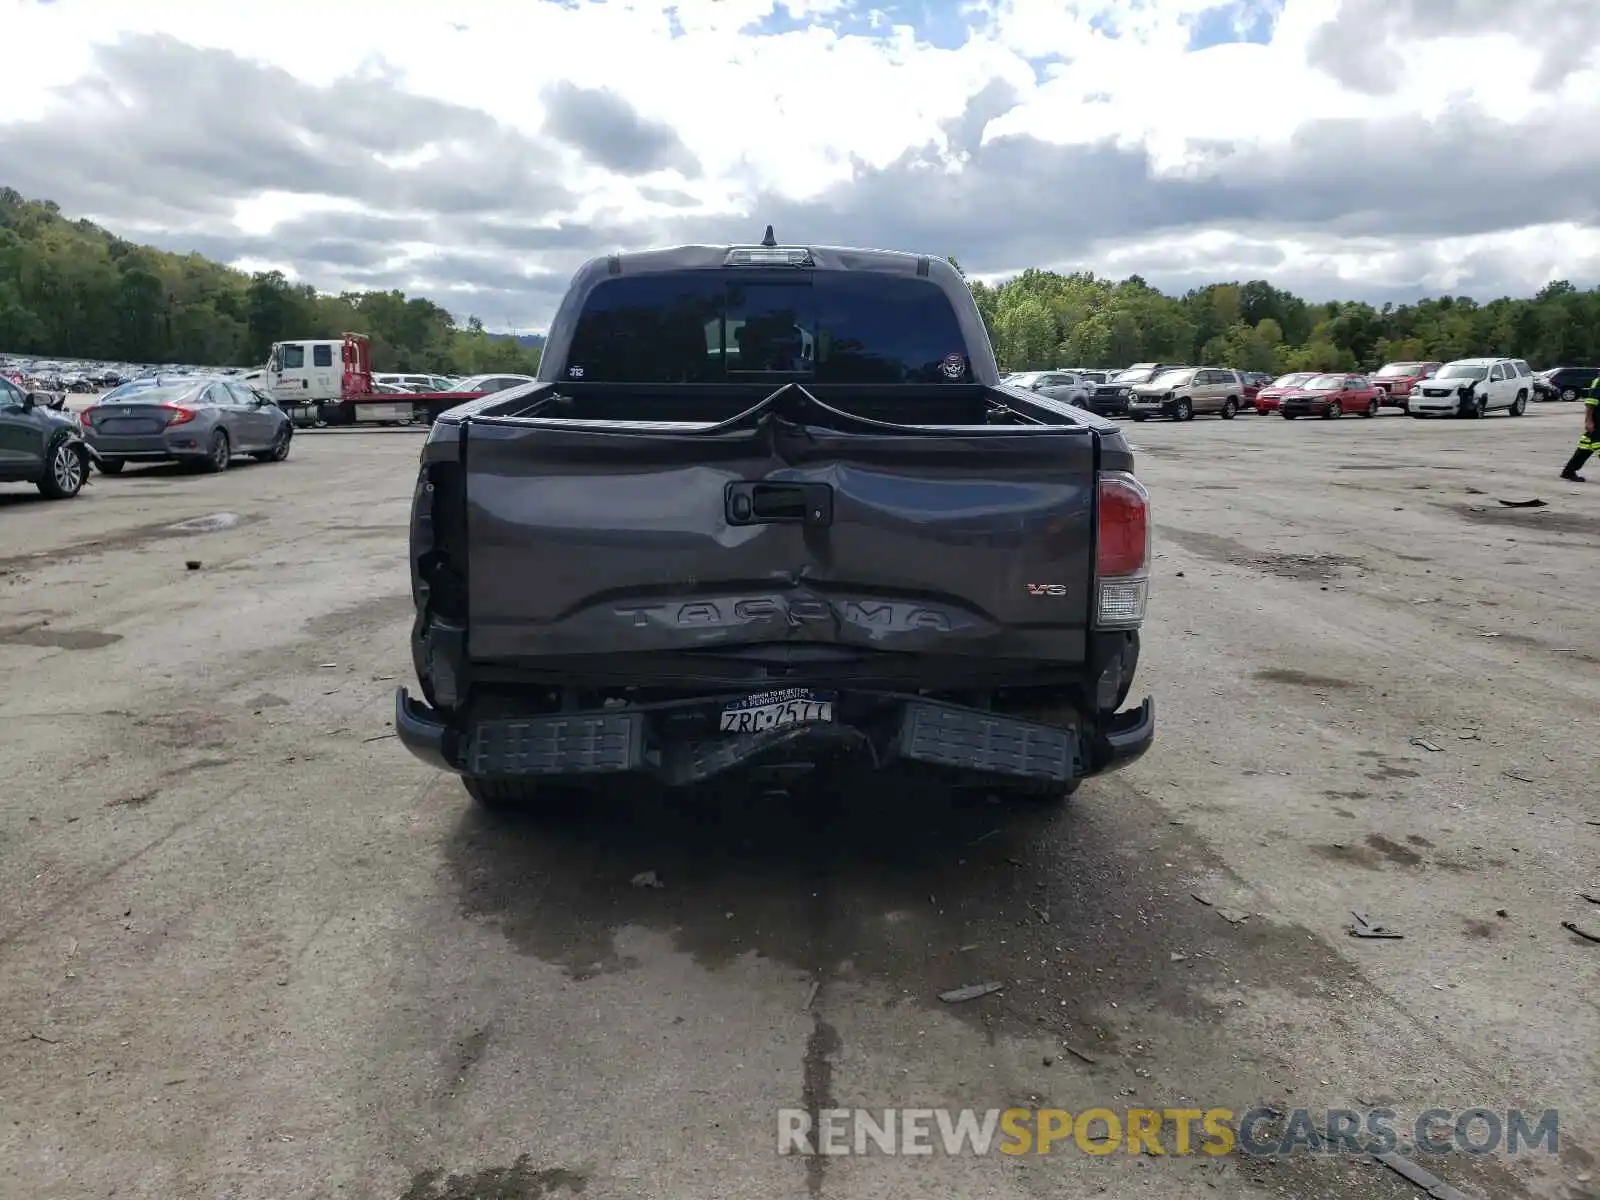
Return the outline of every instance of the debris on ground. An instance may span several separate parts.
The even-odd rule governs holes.
[[[1579,897],[1589,903],[1596,905],[1600,905],[1600,891],[1582,892],[1578,893]]]
[[[1204,906],[1211,907],[1213,903],[1210,899],[1198,893],[1191,893],[1192,898]]]
[[[1082,1051],[1077,1049],[1069,1044],[1063,1043],[1063,1049],[1070,1055],[1089,1065],[1095,1065],[1097,1061],[1095,1058]]]
[[[1381,924],[1370,921],[1366,914],[1359,912],[1352,912],[1355,922],[1346,926],[1347,933],[1352,937],[1375,939],[1402,939],[1404,935]]]
[[[998,981],[991,981],[982,983],[967,985],[940,993],[938,998],[945,1003],[960,1003],[983,997],[999,991],[1003,988],[1004,984]]]
[[[1499,499],[1498,503],[1505,507],[1516,508],[1534,508],[1547,506],[1547,503],[1541,499],[1535,498],[1533,499],[1513,501],[1511,500]]]
[[[820,989],[820,981],[814,980],[809,985],[804,1002],[802,1006],[803,1010],[810,1010],[815,999]]]
[[[1534,779],[1522,773],[1512,770],[1502,772],[1505,777],[1518,781],[1526,783],[1535,783]]]
[[[1496,909],[1495,915],[1499,918],[1508,918],[1509,914],[1508,910],[1504,908]]]
[[[1562,921],[1562,928],[1589,942],[1600,944],[1600,932],[1581,927],[1576,922],[1568,921]]]
[[[1423,738],[1414,737],[1410,739],[1410,744],[1424,749],[1431,752],[1442,752],[1442,747],[1438,746]]]
[[[200,570],[203,564],[201,560],[186,560],[185,565],[187,570],[192,571]]]
[[[1251,913],[1241,910],[1226,908],[1217,908],[1216,913],[1235,927],[1250,918]]]
[[[660,889],[664,888],[664,884],[659,878],[655,870],[647,870],[637,874],[631,878],[630,885],[636,888],[645,888]]]
[[[1169,957],[1169,961],[1174,962],[1183,962],[1188,960],[1188,956],[1181,952],[1172,952]]]

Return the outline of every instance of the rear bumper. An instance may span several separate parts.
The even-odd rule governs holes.
[[[873,720],[797,726],[752,734],[674,735],[668,727],[685,706],[615,707],[585,712],[479,720],[462,729],[402,687],[396,691],[394,725],[399,740],[416,758],[438,770],[489,778],[540,778],[567,780],[642,775],[670,787],[691,787],[739,770],[828,757],[849,757],[882,768],[899,762],[919,765],[970,781],[1061,784],[1119,769],[1141,758],[1154,742],[1156,712],[1151,698],[1092,727],[1064,727],[908,696],[874,696]]]
[[[205,438],[199,433],[169,433],[141,436],[121,436],[91,435],[86,441],[101,460],[124,462],[158,462],[205,458],[208,453]]]

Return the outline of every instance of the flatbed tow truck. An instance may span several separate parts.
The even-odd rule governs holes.
[[[299,427],[430,424],[442,413],[485,393],[477,391],[416,393],[403,395],[376,390],[371,367],[370,341],[364,334],[346,333],[339,339],[306,339],[274,343],[265,371],[264,389]]]

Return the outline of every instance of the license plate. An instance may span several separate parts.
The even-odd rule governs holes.
[[[750,696],[725,707],[720,716],[720,730],[725,733],[742,734],[756,733],[814,723],[831,723],[834,719],[834,704],[832,695],[801,689],[789,689]]]

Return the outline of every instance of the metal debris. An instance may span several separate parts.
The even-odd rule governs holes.
[[[1561,924],[1564,929],[1589,942],[1600,944],[1600,932],[1596,932],[1580,927],[1577,923],[1570,921],[1563,921]]]
[[[1421,738],[1414,737],[1410,739],[1410,744],[1422,748],[1431,752],[1443,752],[1441,747]]]
[[[1236,926],[1249,919],[1251,913],[1240,910],[1225,908],[1216,908],[1218,915],[1231,924]]]
[[[1546,502],[1541,499],[1534,499],[1515,501],[1500,499],[1497,502],[1503,506],[1513,508],[1529,508],[1546,507]]]
[[[1095,1058],[1082,1051],[1075,1048],[1069,1044],[1063,1043],[1063,1049],[1070,1055],[1089,1065],[1095,1065],[1097,1061]]]
[[[647,870],[637,874],[631,878],[630,885],[636,888],[644,888],[661,889],[665,886],[654,870]]]
[[[997,980],[983,983],[967,985],[940,993],[938,998],[945,1003],[960,1003],[983,997],[1000,991],[1005,985]]]
[[[1360,938],[1401,940],[1404,935],[1381,924],[1371,922],[1365,914],[1360,912],[1351,912],[1356,922],[1346,926],[1347,933],[1351,936]]]
[[[1528,776],[1512,770],[1503,771],[1503,775],[1508,778],[1525,783],[1535,783],[1534,779]]]

